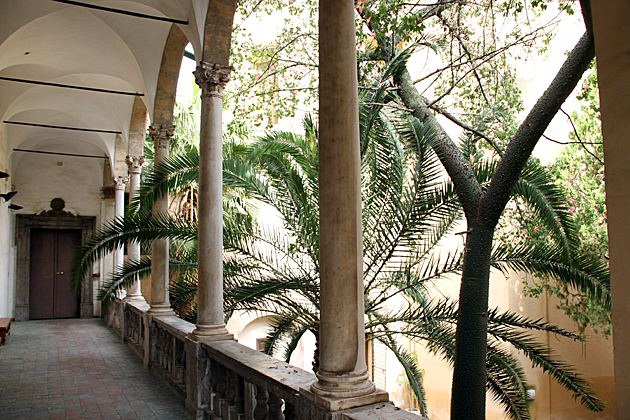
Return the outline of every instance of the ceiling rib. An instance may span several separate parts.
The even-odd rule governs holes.
[[[88,155],[74,154],[68,153],[56,152],[42,151],[38,150],[18,149],[16,148],[12,151],[23,152],[31,153],[46,154],[56,155],[69,156],[76,157],[93,158],[108,159],[108,156]]]
[[[61,126],[40,124],[34,123],[23,122],[13,121],[4,120],[3,122],[9,124],[28,126],[47,128],[67,130],[78,131],[82,131],[103,133],[118,134],[123,134],[119,131],[94,129],[74,127]]]
[[[0,76],[0,81],[5,81],[23,83],[38,85],[55,87],[73,89],[96,92],[103,93],[117,94],[121,95],[138,96],[144,96],[144,94],[142,93],[121,91],[105,89],[63,84],[33,80]]]
[[[168,22],[173,23],[184,25],[188,25],[190,23],[186,20],[183,20],[166,17],[155,16],[151,15],[112,8],[90,4],[80,2],[71,0],[51,0],[53,1],[66,4],[83,7],[126,15],[142,18]]]

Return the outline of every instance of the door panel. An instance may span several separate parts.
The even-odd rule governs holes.
[[[74,248],[81,243],[81,230],[73,229],[56,230],[50,229],[31,229],[31,262],[30,295],[30,319],[71,318],[80,316],[80,300],[78,296],[70,291],[70,281],[69,274]]]
[[[54,292],[55,258],[55,241],[56,233],[54,230],[40,229],[32,229],[31,234],[30,284],[29,308],[30,314],[30,319],[48,319],[54,317],[53,302],[52,297]]]
[[[75,247],[79,245],[81,241],[81,230],[57,230],[57,240],[55,282],[54,313],[54,318],[72,318],[79,317],[80,311],[79,299],[78,295],[70,291],[70,278],[69,274],[71,266],[73,254]]]

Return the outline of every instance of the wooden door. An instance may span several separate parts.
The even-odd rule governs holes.
[[[78,295],[70,292],[70,279],[69,274],[74,248],[81,244],[81,230],[75,229],[31,229],[31,238],[30,283],[30,319],[73,318],[79,317],[80,300]]]

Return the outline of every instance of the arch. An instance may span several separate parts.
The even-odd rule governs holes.
[[[131,119],[129,127],[128,155],[133,156],[142,156],[143,154],[144,143],[148,124],[148,115],[146,107],[142,99],[136,96],[131,113]]]
[[[229,65],[229,58],[234,16],[236,9],[236,1],[230,0],[211,0],[209,4],[204,31],[203,51],[202,60],[212,64]]]
[[[269,329],[273,320],[273,316],[269,315],[263,315],[252,320],[238,333],[238,342],[253,349],[257,349],[256,346],[257,340],[267,337],[267,329]]]
[[[185,48],[189,41],[177,25],[172,25],[165,45],[157,83],[157,88],[153,111],[153,124],[172,124],[177,85],[181,63]]]

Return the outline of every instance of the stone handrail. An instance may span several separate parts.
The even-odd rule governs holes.
[[[109,309],[106,317],[109,325],[126,341],[143,360],[144,365],[155,372],[178,393],[185,402],[187,410],[199,419],[232,420],[342,420],[346,419],[357,420],[379,419],[388,420],[418,420],[423,418],[396,408],[389,402],[333,412],[327,410],[300,394],[300,389],[308,389],[315,379],[315,375],[230,340],[200,343],[188,337],[196,326],[175,316],[152,317],[146,313],[150,306],[143,302],[124,302],[117,300]]]

